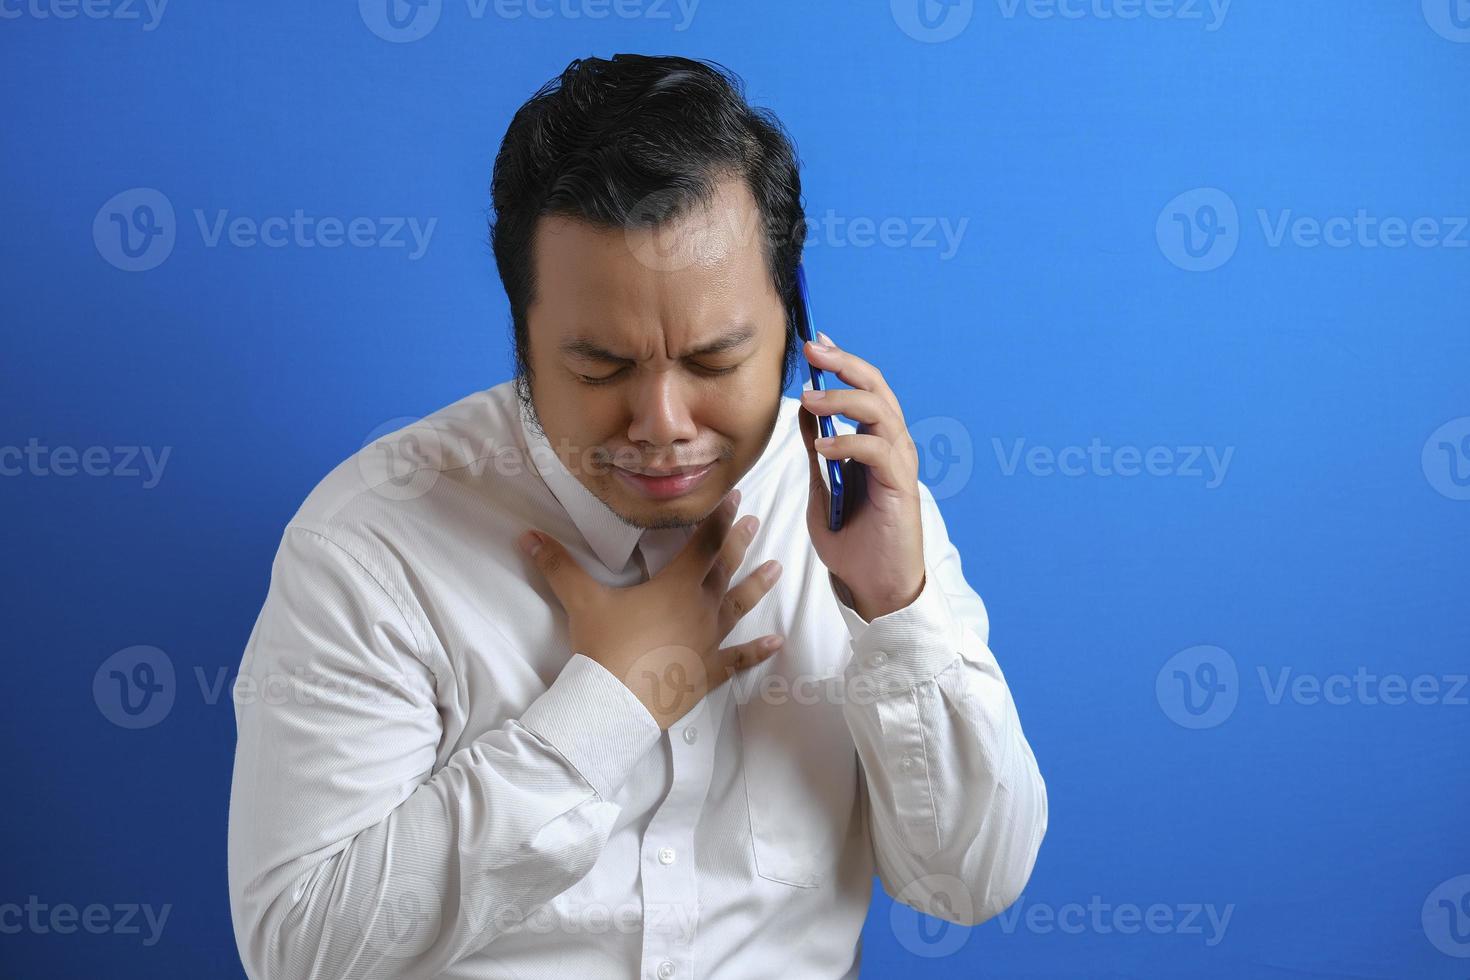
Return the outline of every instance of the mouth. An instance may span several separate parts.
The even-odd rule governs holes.
[[[619,466],[613,468],[624,483],[644,496],[651,499],[665,500],[684,495],[699,486],[714,468],[714,461],[705,464],[658,470],[633,470]]]
[[[637,469],[629,467],[622,467],[631,474],[658,478],[675,476],[698,472],[712,465],[712,460],[710,463],[698,464],[658,469],[653,468],[643,469]]]

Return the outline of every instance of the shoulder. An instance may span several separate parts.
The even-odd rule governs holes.
[[[362,446],[335,466],[312,488],[287,525],[312,530],[335,540],[359,536],[377,520],[398,520],[413,509],[424,507],[445,475],[471,468],[502,451],[515,451],[521,444],[519,408],[509,380],[464,397],[425,416],[393,418],[380,423],[366,434]]]

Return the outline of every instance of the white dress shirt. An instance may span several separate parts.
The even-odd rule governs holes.
[[[1015,900],[1029,877],[1047,824],[1047,793],[1002,674],[987,645],[988,614],[966,581],[932,494],[921,484],[926,584],[913,604],[868,623],[839,599],[805,529],[809,466],[797,424],[798,400],[783,397],[769,446],[740,481],[740,510],[762,521],[732,584],[774,556],[783,575],[721,645],[781,632],[788,641],[776,655],[711,692],[666,732],[612,672],[567,647],[566,616],[548,585],[513,542],[533,525],[557,537],[588,573],[609,586],[632,586],[662,569],[689,537],[688,529],[643,531],[625,524],[577,480],[523,415],[509,381],[469,396],[351,456],[316,487],[286,528],[234,690],[238,736],[228,824],[228,885],[239,953],[251,978],[441,977],[509,980],[832,978],[857,976],[873,874],[901,902],[962,925],[985,921]]]

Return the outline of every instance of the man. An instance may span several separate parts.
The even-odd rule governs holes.
[[[1047,795],[1000,669],[987,647],[988,621],[926,486],[896,396],[875,366],[831,344],[798,349],[788,315],[804,229],[794,152],[776,120],[750,108],[727,72],[689,59],[621,56],[576,61],[516,113],[495,163],[493,247],[512,310],[517,377],[457,402],[365,449],[318,485],[286,529],[235,692],[239,735],[228,830],[231,903],[240,953],[252,977],[712,978],[856,976],[873,873],[898,900],[956,923],[977,924],[1012,903],[1028,879],[1047,823]],[[841,532],[828,531],[822,456],[863,464],[859,498]],[[852,388],[784,398],[799,352]],[[853,418],[832,446],[816,447],[815,411]]]

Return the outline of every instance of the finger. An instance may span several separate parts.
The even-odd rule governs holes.
[[[798,420],[809,463],[808,525],[815,523],[825,528],[827,519],[827,497],[829,492],[823,480],[822,469],[827,464],[820,458],[813,445],[814,441],[820,434],[819,424],[815,416],[805,411],[798,411]]]
[[[571,610],[582,597],[589,584],[596,584],[557,540],[544,532],[534,531],[523,534],[517,541],[518,547],[529,556],[565,609]],[[533,555],[530,551],[533,535],[541,544]]]
[[[815,451],[824,457],[838,460],[851,459],[866,466],[869,477],[894,490],[912,490],[918,478],[917,449],[906,431],[901,440],[895,441],[875,435],[862,433],[840,434],[831,442],[824,444],[820,439],[815,445]]]
[[[740,492],[738,488],[731,491],[701,523],[671,564],[680,564],[680,574],[694,574],[702,581],[719,555],[731,528],[740,498]]]
[[[713,690],[737,674],[761,663],[777,653],[784,644],[784,638],[777,633],[719,650],[709,655],[709,665],[707,669],[709,689]]]
[[[880,436],[889,437],[899,428],[903,427],[903,417],[894,413],[892,403],[875,392],[854,388],[822,391],[806,390],[802,392],[802,407],[812,414],[823,416],[841,415],[853,420],[867,424],[869,430]]]
[[[897,399],[878,368],[858,356],[831,345],[830,338],[826,341],[830,346],[824,349],[811,340],[804,345],[807,358],[812,365],[835,373],[840,380],[854,388],[870,391],[890,401],[894,411],[901,415]]]
[[[716,595],[723,595],[729,587],[729,583],[735,571],[739,568],[759,526],[759,518],[753,514],[748,514],[735,521],[723,544],[719,555],[707,571],[703,584]]]
[[[739,585],[727,592],[719,610],[719,635],[723,638],[774,586],[779,579],[783,567],[777,560],[773,559],[764,563],[743,579]]]

